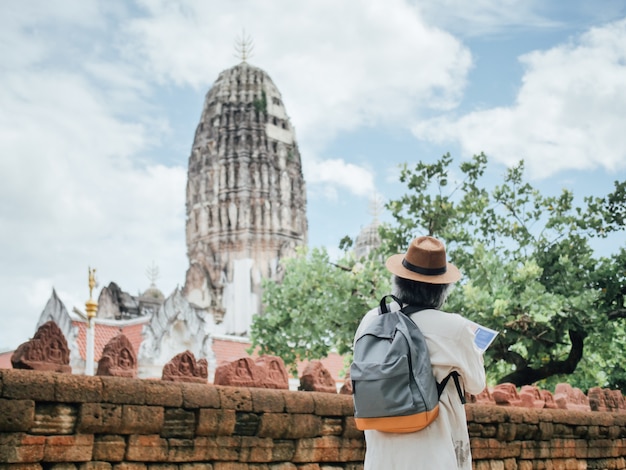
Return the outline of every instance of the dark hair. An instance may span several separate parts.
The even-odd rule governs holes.
[[[403,278],[394,275],[392,281],[393,286],[392,289],[394,295],[401,301],[406,304],[437,309],[441,308],[445,302],[452,284],[431,284]]]

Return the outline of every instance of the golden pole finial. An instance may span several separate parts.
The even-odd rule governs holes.
[[[95,274],[97,269],[88,267],[88,275],[89,297],[85,304],[87,319],[85,361],[85,375],[94,376],[95,340],[95,318],[97,314],[98,306],[97,302],[92,298],[93,290],[97,285]]]
[[[244,63],[252,56],[252,52],[254,48],[254,44],[250,36],[247,36],[244,29],[241,36],[236,39],[235,48],[236,53],[234,57],[240,58]]]
[[[90,319],[96,316],[97,309],[98,305],[96,301],[94,301],[92,297],[93,295],[93,289],[97,286],[95,275],[96,269],[94,268],[88,267],[88,277],[89,295],[89,299],[86,303],[86,311],[88,319]]]
[[[89,293],[89,297],[91,300],[94,287],[95,289],[96,283],[95,274],[96,270],[95,268],[88,267],[88,279]]]

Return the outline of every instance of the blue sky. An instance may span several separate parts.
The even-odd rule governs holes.
[[[375,194],[386,200],[403,193],[397,181],[399,164],[432,161],[449,151],[457,162],[483,150],[489,157],[494,182],[512,164],[524,158],[531,182],[547,193],[570,187],[578,197],[605,193],[626,176],[626,3],[620,0],[577,1],[547,0],[428,0],[206,1],[146,0],[110,2],[102,0],[29,1],[0,3],[0,293],[4,326],[0,334],[0,350],[13,348],[28,339],[53,287],[69,309],[83,306],[88,297],[87,267],[95,267],[101,287],[113,281],[132,294],[148,288],[147,268],[155,263],[161,272],[156,284],[168,295],[183,282],[187,263],[184,231],[186,164],[205,95],[220,71],[237,64],[234,45],[243,30],[255,41],[250,63],[264,69],[277,85],[297,134],[307,187],[310,246],[326,246],[333,253],[344,234],[354,236],[371,221],[368,202]]]

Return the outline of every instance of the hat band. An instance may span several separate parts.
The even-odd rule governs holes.
[[[402,265],[407,269],[413,272],[424,275],[431,276],[440,275],[446,273],[447,269],[447,265],[440,268],[425,268],[414,265],[408,262],[405,257],[402,261]]]

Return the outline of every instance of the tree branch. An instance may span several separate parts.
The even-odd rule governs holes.
[[[610,320],[613,320],[622,318],[626,318],[626,308],[622,308],[624,309],[619,309],[612,311],[607,314],[607,318]]]
[[[554,375],[569,374],[573,373],[583,356],[584,340],[587,333],[569,330],[569,335],[571,342],[571,348],[567,358],[561,361],[551,361],[543,366],[536,369],[527,366],[519,369],[501,378],[498,383],[512,383],[517,386],[530,385],[540,380]]]

